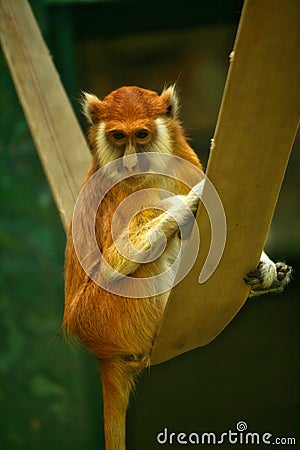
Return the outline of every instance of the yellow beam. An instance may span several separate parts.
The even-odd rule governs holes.
[[[217,190],[223,203],[227,222],[227,239],[223,256],[217,269],[205,283],[199,284],[198,279],[210,245],[210,224],[203,205],[198,208],[197,220],[201,237],[200,251],[194,267],[186,278],[172,290],[152,352],[152,363],[157,364],[194,348],[205,345],[215,338],[242,307],[250,291],[243,279],[245,274],[256,267],[268,232],[296,132],[300,114],[300,0],[248,0],[244,6],[235,44],[208,165],[207,174]],[[189,257],[187,250],[185,257]]]

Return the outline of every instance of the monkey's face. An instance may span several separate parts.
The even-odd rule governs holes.
[[[104,167],[113,161],[118,160],[113,170],[106,174],[114,178],[117,172],[125,177],[128,184],[142,183],[151,177],[143,175],[148,172],[157,172],[161,164],[159,153],[173,154],[173,137],[175,133],[174,128],[178,122],[176,118],[178,106],[178,102],[174,87],[164,90],[160,96],[155,92],[136,87],[123,87],[114,91],[102,100],[91,94],[84,94],[84,112],[91,124],[89,137],[93,152],[100,167]],[[138,157],[142,154],[147,154],[156,152],[155,158]]]

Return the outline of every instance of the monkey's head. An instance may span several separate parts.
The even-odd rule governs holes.
[[[137,154],[151,152],[172,154],[176,153],[176,140],[179,134],[183,136],[177,116],[178,112],[178,99],[175,88],[172,86],[162,91],[161,96],[155,92],[137,87],[122,87],[112,92],[101,100],[93,94],[83,93],[83,111],[90,123],[89,138],[94,157],[97,161],[99,167],[103,167],[110,162],[119,158],[120,163],[129,173],[138,163]],[[131,155],[129,159],[122,157]]]

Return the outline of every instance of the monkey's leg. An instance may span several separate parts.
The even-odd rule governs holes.
[[[275,263],[267,256],[265,252],[262,253],[258,267],[253,271],[247,274],[245,278],[245,282],[251,286],[251,289],[249,297],[253,297],[272,292],[275,293],[281,292],[290,280],[292,271],[292,268],[283,262],[279,262]]]

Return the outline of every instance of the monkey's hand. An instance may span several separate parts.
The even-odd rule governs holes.
[[[203,192],[204,184],[205,180],[202,180],[192,188],[188,195],[186,197],[186,203],[195,215],[196,211],[197,213],[198,204]]]
[[[247,274],[244,281],[251,286],[249,297],[259,296],[268,293],[280,293],[289,282],[291,278],[292,268],[284,263],[280,262],[275,263],[269,259],[267,255],[263,251],[258,267],[253,271]]]

